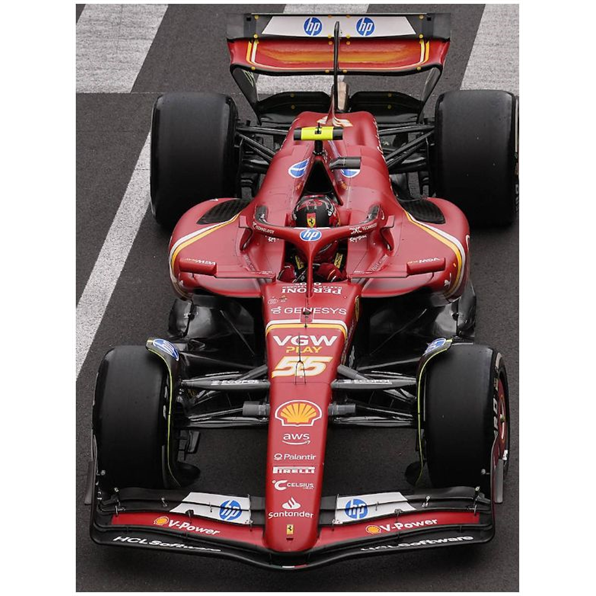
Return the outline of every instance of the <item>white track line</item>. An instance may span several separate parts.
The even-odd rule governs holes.
[[[76,372],[77,378],[99,327],[112,294],[127,258],[149,204],[149,164],[150,134],[141,152],[123,199],[114,219],[93,269],[77,306],[76,317]]]
[[[516,95],[519,95],[519,6],[515,4],[486,4],[463,80],[461,89],[494,89],[510,91]]]
[[[84,9],[76,26],[77,74],[77,93],[130,93],[166,11],[168,5],[113,5],[87,4]]]
[[[330,94],[333,77],[324,75],[302,76],[286,76],[282,77],[259,75],[257,86],[259,97],[280,93],[284,91],[322,91]],[[326,4],[322,5],[306,4],[285,4],[284,13],[325,14],[350,14],[367,13],[369,4]],[[338,78],[343,81],[343,75]]]

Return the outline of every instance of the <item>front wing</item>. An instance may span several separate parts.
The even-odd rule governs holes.
[[[271,569],[302,569],[321,565],[345,558],[435,547],[488,542],[494,535],[494,515],[492,503],[467,486],[414,492],[395,492],[343,497],[324,497],[321,502],[319,538],[313,548],[304,552],[280,552],[268,549],[264,537],[265,512],[264,499],[260,497],[242,497],[182,491],[164,491],[141,489],[122,489],[117,496],[105,501],[94,500],[91,524],[91,538],[99,544],[175,551],[199,555],[227,557]],[[293,532],[292,518],[301,512],[287,512],[287,539],[290,546]]]

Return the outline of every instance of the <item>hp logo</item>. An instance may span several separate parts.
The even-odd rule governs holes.
[[[225,500],[220,506],[219,516],[223,520],[228,521],[232,521],[240,517],[242,513],[242,509],[238,501],[234,500]]]
[[[308,36],[315,36],[319,34],[322,30],[322,23],[319,18],[313,17],[309,17],[304,23],[304,30]]]
[[[356,29],[357,33],[363,36],[367,36],[371,35],[374,31],[375,27],[374,23],[372,19],[368,17],[362,17],[357,22]]]
[[[300,237],[303,241],[312,242],[320,239],[322,235],[321,231],[314,229],[307,229],[300,232]]]
[[[347,502],[345,509],[345,513],[349,517],[353,519],[362,519],[366,517],[368,513],[368,506],[364,501],[360,499],[354,498]]]

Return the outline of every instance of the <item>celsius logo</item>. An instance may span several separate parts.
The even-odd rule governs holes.
[[[371,35],[374,31],[375,27],[374,23],[372,19],[368,17],[363,17],[357,21],[356,29],[357,33],[363,36],[367,36]]]
[[[347,502],[345,508],[345,512],[350,518],[355,519],[362,519],[366,517],[368,513],[368,507],[365,501],[355,498]]]
[[[300,234],[300,238],[304,241],[310,242],[315,241],[320,239],[322,235],[321,231],[314,229],[304,229]]]
[[[358,175],[360,171],[359,169],[342,169],[341,172],[344,177],[348,178],[352,178]]]
[[[220,509],[219,516],[222,520],[228,521],[232,521],[238,518],[242,514],[242,510],[240,505],[238,501],[234,500],[226,500],[220,505]]]
[[[322,23],[318,18],[314,17],[308,17],[304,23],[304,30],[307,35],[311,36],[315,36],[319,34],[322,30]]]
[[[295,178],[299,178],[303,176],[306,170],[308,164],[308,160],[304,160],[293,165],[288,169],[288,173]]]
[[[274,485],[274,488],[279,491],[285,491],[287,488],[287,480],[280,480],[276,481],[272,481]]]
[[[307,490],[314,490],[314,483],[308,482],[291,482],[287,480],[279,480],[277,481],[272,481],[275,489],[279,491],[284,491],[290,488],[295,488]]]

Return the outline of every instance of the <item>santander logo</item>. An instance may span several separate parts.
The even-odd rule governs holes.
[[[292,496],[287,502],[282,505],[283,508],[287,510],[295,510],[300,508],[301,506]]]

